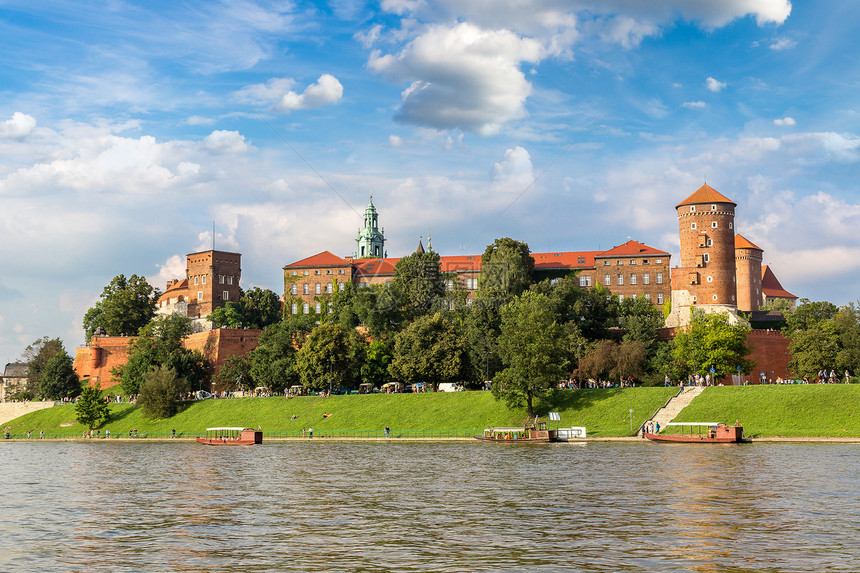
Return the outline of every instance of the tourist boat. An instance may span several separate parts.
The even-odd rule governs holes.
[[[558,441],[557,431],[548,429],[546,423],[540,423],[533,424],[529,424],[523,427],[493,427],[485,429],[482,435],[473,437],[483,442],[508,443],[545,443]]]
[[[723,423],[687,422],[672,422],[661,428],[658,433],[645,432],[644,436],[650,440],[665,442],[694,443],[741,443],[751,441],[743,437],[743,426],[737,423],[732,426]]]
[[[262,443],[262,431],[252,429],[243,427],[215,427],[206,429],[206,437],[196,437],[197,442],[208,445],[250,445]]]

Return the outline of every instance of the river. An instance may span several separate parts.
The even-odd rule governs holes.
[[[246,572],[269,571],[767,571],[860,571],[860,445],[810,443],[730,445],[615,443],[508,445],[473,443],[310,443],[272,443],[254,447],[216,448],[184,443],[1,443],[0,571],[143,571]]]

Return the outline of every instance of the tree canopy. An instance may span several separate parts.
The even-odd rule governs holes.
[[[281,307],[279,297],[272,290],[254,287],[251,289],[243,292],[238,302],[229,302],[224,305],[213,310],[207,317],[209,321],[216,325],[234,328],[245,328],[262,329],[281,320]]]
[[[176,371],[163,365],[156,365],[144,375],[139,391],[138,403],[141,408],[144,417],[151,419],[168,418],[177,413],[179,406],[179,395],[189,390],[189,385],[186,379],[178,375]]]
[[[445,278],[441,270],[441,264],[439,254],[432,250],[424,252],[416,252],[398,260],[395,266],[395,271],[392,287],[401,298],[400,307],[411,316],[417,316],[439,307],[445,296],[446,290]]]
[[[435,391],[440,383],[460,383],[467,377],[470,371],[469,356],[466,339],[461,327],[442,312],[423,316],[410,323],[408,327],[396,335],[394,342],[394,356],[388,368],[393,379],[409,383],[425,382]]]
[[[487,246],[481,260],[480,286],[485,296],[498,298],[504,301],[521,294],[531,284],[534,267],[534,260],[530,253],[528,244],[507,237],[494,240],[493,244]]]
[[[76,420],[90,430],[100,427],[109,417],[110,411],[107,403],[98,388],[87,386],[82,391],[75,404]]]
[[[28,367],[28,384],[27,393],[30,398],[34,398],[41,395],[41,391],[42,381],[47,363],[56,355],[65,351],[61,340],[58,338],[51,339],[46,336],[28,345],[22,354],[21,361],[27,363]]]
[[[65,349],[61,349],[48,360],[41,377],[40,390],[39,394],[43,399],[54,400],[60,400],[64,398],[72,398],[78,396],[81,392],[81,385],[79,377],[74,371],[72,358],[66,353]]]
[[[501,328],[498,341],[500,354],[506,367],[497,375],[492,387],[493,394],[511,407],[525,403],[528,415],[534,416],[534,397],[544,397],[556,387],[560,381],[567,379],[568,357],[565,332],[550,309],[548,296],[526,290],[521,296],[514,299],[501,310]]]
[[[92,337],[97,328],[101,328],[108,336],[134,335],[155,317],[156,303],[160,295],[160,291],[152,287],[143,276],[133,275],[129,278],[120,273],[104,289],[98,302],[84,314],[83,325],[87,341]]]
[[[739,366],[742,373],[749,374],[754,365],[748,358],[750,351],[746,335],[750,328],[741,323],[732,325],[724,313],[706,313],[693,309],[690,327],[679,332],[674,339],[674,355],[676,360],[686,368],[686,373],[698,373],[704,376],[714,369],[713,377],[717,379],[737,373]]]
[[[307,388],[314,390],[321,390],[329,388],[337,391],[345,381],[347,372],[350,366],[350,340],[348,332],[338,323],[326,323],[318,326],[312,331],[299,351],[297,355],[296,365],[303,385]]]

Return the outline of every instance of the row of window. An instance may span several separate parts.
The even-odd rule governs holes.
[[[310,303],[302,303],[302,314],[310,314]],[[291,313],[294,315],[299,313],[299,308],[297,303],[292,303],[291,308]],[[316,315],[321,313],[321,302],[316,302],[314,306],[314,311]],[[328,303],[327,308],[328,313],[331,314],[333,311],[331,303]]]
[[[302,283],[302,295],[310,295],[310,283]],[[322,294],[323,286],[321,283],[314,283],[314,294],[318,295]],[[324,284],[325,292],[327,294],[332,294],[335,282]],[[298,289],[299,285],[295,283],[291,285],[291,295],[298,295]],[[345,283],[338,283],[338,291],[344,291],[345,287]]]
[[[637,259],[627,259],[629,265],[633,266],[638,264]],[[624,261],[626,259],[620,259],[616,261],[616,266],[621,266],[625,264]],[[612,261],[607,259],[608,260],[604,260],[604,266],[610,266],[612,263]],[[642,259],[640,264],[645,265],[649,264],[649,259]],[[662,259],[656,259],[653,264],[662,264]]]
[[[321,269],[314,270],[314,275],[318,276],[323,274]],[[325,275],[333,275],[333,270],[331,269],[326,269]],[[303,276],[310,276],[310,271],[306,269],[302,273]],[[345,274],[345,269],[338,269],[338,274],[341,275]],[[298,276],[298,271],[294,270],[295,271],[291,271],[291,276]]]
[[[229,291],[224,290],[222,293],[221,300],[224,301],[228,301],[229,299]],[[202,303],[204,299],[204,295],[203,291],[198,291],[197,296],[197,301]]]
[[[714,220],[711,224],[711,228],[715,229],[719,228],[718,226],[718,222]],[[696,230],[697,228],[697,223],[692,221],[691,226],[691,230]],[[729,229],[733,229],[733,223],[729,221],[728,225]]]
[[[691,205],[690,208],[690,212],[696,212],[696,205]],[[712,210],[710,211],[715,211],[717,210],[717,206],[716,204],[712,204],[710,209]]]
[[[226,275],[218,275],[218,284],[224,285],[225,284],[230,285],[234,285],[234,276]],[[198,275],[193,277],[193,284],[196,285],[201,284],[205,285],[206,281],[207,275]]]
[[[624,273],[618,273],[616,279],[616,283],[619,287],[624,285]],[[642,285],[650,285],[650,273],[643,273],[642,278]],[[655,278],[655,284],[663,284],[663,272],[657,272]],[[637,285],[637,273],[630,273],[629,285]],[[607,273],[604,276],[604,286],[611,286],[611,275]],[[580,277],[580,286],[590,286],[590,277],[588,277],[589,281],[589,285],[583,285],[583,278],[587,277]]]
[[[663,293],[657,293],[657,300],[656,304],[664,304],[664,298]],[[619,303],[623,302],[625,295],[619,293],[618,297]],[[646,300],[651,300],[651,297],[649,293],[644,293],[643,296]],[[636,294],[632,294],[627,297],[634,299],[636,298]]]

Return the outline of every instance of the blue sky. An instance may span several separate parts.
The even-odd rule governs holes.
[[[282,266],[324,250],[350,256],[363,209],[371,192],[385,228],[389,256],[403,256],[431,233],[433,247],[443,254],[480,253],[494,238],[508,236],[527,242],[533,251],[606,249],[632,238],[678,255],[678,234],[674,206],[705,182],[738,203],[736,228],[759,247],[786,289],[800,296],[842,304],[858,299],[860,204],[857,179],[860,114],[857,18],[852,2],[636,0],[412,0],[305,2],[78,2],[0,0],[0,362],[14,360],[28,343],[44,335],[61,337],[70,350],[83,342],[81,318],[115,274],[142,274],[162,290],[167,279],[184,276],[184,255],[211,246],[214,220],[216,247],[243,253],[243,285],[282,290]]]

